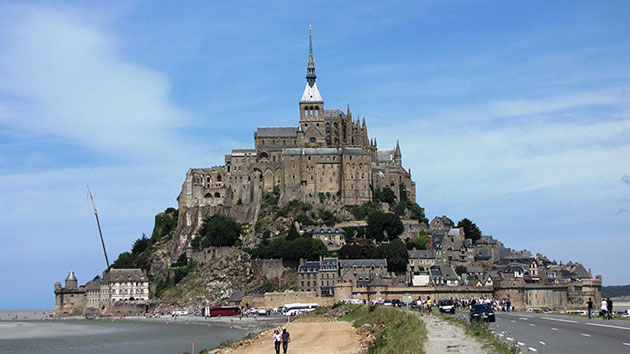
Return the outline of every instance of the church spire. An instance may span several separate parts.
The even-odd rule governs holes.
[[[400,148],[398,138],[397,140],[396,147],[394,153],[394,161],[401,165],[402,162],[402,156]]]
[[[311,34],[312,24],[309,24],[309,56],[307,66],[307,73],[306,77],[308,84],[308,85],[312,87],[315,83],[316,77],[315,72],[315,68],[313,56],[312,43],[312,38]]]

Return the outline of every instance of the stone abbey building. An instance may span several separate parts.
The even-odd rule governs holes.
[[[411,178],[411,171],[403,168],[401,151],[398,141],[394,149],[378,150],[376,139],[370,138],[365,120],[355,119],[349,110],[326,109],[316,81],[311,37],[309,32],[309,54],[307,66],[306,84],[299,105],[299,119],[297,127],[259,127],[254,134],[254,148],[244,149],[233,149],[231,153],[225,156],[225,165],[208,168],[197,168],[189,169],[179,197],[180,219],[178,224],[183,226],[180,232],[191,235],[200,224],[203,217],[221,211],[230,213],[242,220],[253,220],[257,212],[251,207],[259,204],[264,194],[279,187],[281,206],[294,199],[315,205],[322,193],[340,205],[358,205],[372,200],[374,190],[390,187],[398,196],[400,185],[404,185],[411,201],[415,202],[415,184]]]

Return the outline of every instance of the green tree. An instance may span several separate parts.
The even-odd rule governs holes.
[[[356,244],[345,244],[339,251],[339,258],[344,259],[358,259],[362,258],[362,254],[363,254],[361,246]]]
[[[455,272],[459,275],[467,273],[467,267],[462,265],[460,265],[456,267]]]
[[[192,240],[192,246],[198,249],[202,249],[212,246],[234,246],[240,237],[241,229],[241,225],[230,217],[222,214],[215,214],[205,219],[197,237]]]
[[[337,221],[335,216],[332,212],[327,209],[322,209],[324,210],[320,210],[319,215],[325,225],[331,227],[335,225],[336,221]]]
[[[474,242],[475,242],[481,238],[482,234],[482,233],[478,226],[470,220],[466,218],[460,220],[457,225],[458,228],[463,228],[465,236],[466,239],[470,239]]]
[[[124,252],[120,254],[115,262],[111,264],[112,269],[113,268],[119,269],[130,268],[136,268],[136,264],[135,262],[136,258],[135,255],[129,252]]]
[[[374,190],[374,201],[379,202],[384,202],[390,204],[394,203],[396,201],[396,197],[394,192],[388,187],[386,187],[382,189],[383,190],[379,189],[378,188]]]
[[[383,258],[387,259],[388,270],[392,271],[396,273],[402,273],[406,272],[407,268],[408,260],[408,255],[407,248],[403,242],[399,239],[395,239],[388,243],[384,243],[380,245],[377,249],[377,254],[381,256],[378,258]]]
[[[426,249],[428,238],[426,231],[422,230],[421,230],[418,236],[414,237],[411,241],[411,244],[412,242],[414,248],[418,250],[422,250]]]
[[[300,223],[301,225],[308,226],[315,225],[315,224],[312,219],[305,214],[299,214],[295,216],[294,221],[296,221]]]
[[[358,208],[356,217],[361,220],[365,219],[370,213],[377,210],[378,209],[375,203],[371,202],[367,202],[358,207]]]
[[[300,237],[300,236],[296,228],[294,223],[291,223],[291,225],[286,238],[287,241],[291,241],[296,239]]]
[[[389,240],[396,239],[404,230],[404,226],[398,216],[392,213],[388,213],[378,210],[370,214],[367,219],[367,227],[366,229],[368,237],[372,238],[379,242],[386,240],[385,233],[387,233],[387,239]]]
[[[132,254],[139,254],[145,251],[149,245],[150,241],[147,237],[145,233],[143,233],[141,238],[137,239],[134,243],[132,247]]]

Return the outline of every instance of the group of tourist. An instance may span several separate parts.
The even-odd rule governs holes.
[[[605,299],[602,298],[600,310],[600,314],[602,317],[602,319],[607,320],[605,319],[611,320],[613,316],[613,302],[609,297]],[[588,318],[590,319],[592,318],[593,308],[593,302],[591,298],[589,298],[587,302]]]
[[[276,354],[280,354],[280,349],[282,344],[283,353],[287,353],[288,345],[290,341],[290,335],[286,328],[286,327],[282,329],[282,333],[281,334],[279,330],[274,330],[273,339]]]

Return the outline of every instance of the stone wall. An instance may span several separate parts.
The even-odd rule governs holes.
[[[252,265],[254,272],[263,275],[266,279],[271,280],[278,280],[282,276],[285,269],[283,263],[281,259],[263,259],[259,260],[253,260]]]
[[[274,292],[266,293],[262,296],[252,297],[254,296],[245,296],[241,304],[243,306],[249,305],[251,307],[265,309],[277,308],[290,303],[316,303],[322,306],[329,306],[335,303],[335,297],[318,297],[314,291],[287,291],[285,292]]]
[[[196,250],[192,250],[190,253],[190,256],[194,261],[202,264],[207,263],[213,260],[218,259],[230,255],[239,251],[238,247],[211,247],[200,251]]]

